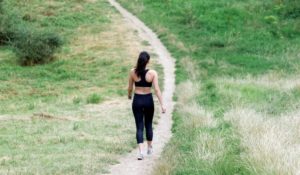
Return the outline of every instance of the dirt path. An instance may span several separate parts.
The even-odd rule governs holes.
[[[164,114],[162,114],[154,130],[154,138],[153,142],[154,152],[151,157],[146,156],[143,161],[138,161],[136,158],[138,151],[137,149],[126,155],[119,160],[120,163],[112,166],[110,169],[111,174],[120,175],[146,175],[151,174],[152,170],[164,147],[171,137],[172,115],[174,104],[173,98],[173,94],[175,89],[175,63],[169,52],[158,38],[157,35],[142,22],[136,17],[123,8],[114,0],[108,0],[121,14],[131,25],[134,30],[137,30],[140,38],[149,42],[151,46],[158,55],[159,62],[163,67],[165,77],[164,78],[164,84],[163,99],[168,111]]]

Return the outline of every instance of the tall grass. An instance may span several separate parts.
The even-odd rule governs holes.
[[[118,1],[144,21],[148,25],[153,28],[177,60],[177,82],[179,86],[192,80],[194,88],[190,88],[188,93],[194,94],[189,103],[184,103],[181,95],[182,88],[177,88],[178,103],[174,117],[175,122],[173,127],[174,137],[166,148],[163,158],[157,167],[155,174],[278,174],[286,173],[295,175],[300,160],[290,154],[286,158],[294,163],[284,163],[280,165],[267,161],[263,164],[259,163],[262,157],[253,158],[251,154],[258,150],[249,150],[251,142],[244,141],[248,139],[247,131],[240,132],[241,128],[236,125],[235,120],[224,119],[224,115],[235,109],[251,109],[262,115],[289,121],[288,113],[296,111],[300,104],[300,100],[297,74],[299,74],[299,60],[300,42],[299,3],[293,0],[277,1],[273,0],[261,1],[256,0],[246,1],[223,1],[193,0],[187,1],[175,0],[171,1],[145,0],[130,1],[120,0]],[[213,143],[218,143],[220,152],[215,152],[216,162],[211,159],[205,160],[204,152],[211,150]],[[207,120],[202,115],[211,116],[213,121],[217,122],[217,127],[208,127],[201,124]],[[279,129],[277,135],[281,134],[290,139],[295,138],[296,129],[290,132]],[[278,149],[260,150],[260,154],[272,157],[267,152],[271,150],[275,151],[274,155],[281,155],[284,151],[282,147]],[[253,137],[253,142],[262,143],[271,146],[271,141],[266,138]],[[258,131],[262,127],[267,130],[271,128],[258,121],[253,129]],[[299,144],[299,140],[295,139],[295,145]],[[201,112],[197,109],[204,109],[205,113]],[[279,138],[277,143],[283,143]],[[252,122],[250,116],[248,122]],[[280,120],[274,120],[274,124]]]
[[[296,175],[300,173],[300,169],[299,158],[300,154],[299,141],[300,140],[299,133],[300,120],[299,111],[286,114],[279,118],[273,118],[269,117],[264,114],[258,113],[250,109],[233,109],[225,114],[225,118],[233,123],[237,130],[241,136],[241,143],[246,149],[247,154],[243,155],[243,159],[248,163],[248,167],[253,169],[256,174],[273,174],[279,175],[283,174],[292,175]]]

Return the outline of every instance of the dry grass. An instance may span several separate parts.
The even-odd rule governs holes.
[[[200,89],[199,84],[193,83],[191,81],[187,81],[187,82],[180,84],[177,89],[178,101],[178,109],[180,109],[178,112],[183,116],[185,116],[186,121],[184,122],[194,128],[205,127],[215,127],[216,125],[216,120],[214,120],[211,114],[205,111],[202,107],[198,105],[195,98],[197,95]]]
[[[284,77],[278,74],[272,73],[268,74],[266,74],[262,76],[258,77],[248,76],[242,79],[234,78],[227,78],[217,79],[216,81],[220,83],[228,83],[240,85],[248,85],[250,84],[263,87],[270,88],[287,91],[291,90],[295,88],[299,88],[300,86],[300,77],[298,76],[294,76]]]
[[[179,130],[186,130],[195,131],[201,128],[213,128],[217,127],[218,121],[214,119],[212,114],[203,109],[197,102],[197,97],[201,89],[199,78],[201,71],[197,65],[195,61],[187,57],[181,59],[180,63],[184,68],[188,74],[189,80],[181,83],[176,87],[176,96],[178,97],[176,105],[176,110],[175,115],[179,115],[181,119],[180,127],[187,128]],[[159,162],[155,168],[153,174],[158,175],[169,175],[174,173],[177,168],[186,163],[189,164],[187,161],[191,159],[198,161],[204,161],[205,164],[212,165],[223,155],[225,151],[225,147],[223,138],[219,135],[211,135],[210,133],[199,131],[196,137],[192,141],[187,138],[186,142],[190,142],[194,143],[194,148],[188,152],[190,159],[183,159],[188,155],[179,154],[180,145],[182,141],[173,138],[167,146],[164,152],[164,157]],[[187,137],[182,135],[181,137]]]
[[[134,145],[134,128],[135,130],[134,120],[131,116],[131,106],[126,99],[117,99],[113,101],[106,102],[102,105],[89,105],[77,112],[72,119],[52,116],[51,119],[37,116],[26,120],[16,120],[12,122],[11,120],[1,121],[0,127],[3,129],[2,135],[4,140],[14,144],[14,146],[9,148],[10,153],[6,152],[6,146],[2,148],[2,153],[0,157],[2,168],[0,168],[0,174],[16,174],[23,173],[44,174],[48,173],[53,174],[93,174],[101,172],[105,172],[108,164],[115,163],[118,155],[131,150]],[[15,162],[13,167],[10,166],[11,162]],[[25,142],[19,138],[26,138]],[[41,162],[49,162],[46,164],[41,164]],[[15,127],[21,127],[17,131]],[[52,149],[58,150],[54,153]],[[67,170],[72,166],[72,170]],[[31,153],[29,154],[25,153],[24,151]]]
[[[170,32],[169,32],[167,36],[168,37],[168,41],[177,48],[181,51],[183,51],[187,52],[188,50],[183,43],[183,42],[180,41],[176,36],[177,35],[175,35]]]
[[[199,69],[197,65],[193,60],[192,62],[192,59],[188,57],[185,57],[180,60],[180,64],[184,67],[187,72],[189,77],[192,81],[196,81],[199,76],[201,71],[196,71],[194,70],[199,70]]]
[[[143,50],[151,50],[150,46],[141,45],[141,41],[136,35],[131,27],[127,23],[124,19],[118,18],[116,14],[109,14],[110,18],[114,19],[113,23],[104,31],[101,32],[101,28],[91,28],[91,26],[83,26],[78,29],[77,33],[78,33],[77,37],[74,37],[72,42],[71,49],[71,56],[77,55],[86,52],[93,52],[96,56],[107,57],[107,56],[115,58],[120,58],[119,52],[121,48],[126,48],[126,52],[123,52],[124,55],[120,57],[126,62],[125,63],[129,64],[134,65],[134,64],[139,52]],[[92,32],[99,30],[100,32]]]
[[[293,76],[285,77],[279,74],[270,73],[259,77],[248,76],[242,79],[230,78],[222,78],[216,80],[220,87],[220,92],[224,93],[228,96],[234,97],[234,102],[232,102],[231,110],[225,114],[225,119],[231,123],[232,123],[237,133],[241,139],[241,146],[246,150],[241,156],[246,163],[247,168],[256,174],[296,175],[300,174],[300,119],[299,115],[300,113],[297,108],[298,104],[297,102],[289,101],[283,101],[281,105],[290,104],[284,107],[278,106],[272,106],[271,102],[275,101],[282,97],[277,95],[273,92],[267,92],[266,89],[275,91],[278,93],[283,93],[289,99],[293,99],[293,95],[290,91],[297,90],[300,86],[299,76]],[[230,84],[236,87],[254,87],[259,91],[260,89],[264,93],[268,93],[272,100],[268,103],[264,102],[269,99],[260,99],[264,101],[258,101],[254,104],[248,104],[243,101],[241,92],[228,90],[224,84]],[[275,107],[282,107],[279,110],[278,116],[273,116],[276,114],[270,114],[267,109],[276,110]],[[253,106],[259,106],[258,108],[267,110],[255,110]],[[288,113],[280,110],[285,110],[289,111]]]
[[[236,108],[225,114],[225,118],[231,122],[236,128],[241,137],[242,145],[246,150],[247,154],[243,155],[243,159],[248,163],[248,167],[258,174],[297,175],[300,173],[300,122],[299,111],[294,113],[287,114],[277,118],[272,118],[260,113],[258,113],[250,109],[244,109]]]
[[[182,126],[188,130],[196,130],[204,127],[209,128],[213,128],[217,126],[217,121],[213,118],[211,114],[206,111],[200,106],[196,102],[196,97],[199,91],[200,87],[197,82],[188,81],[178,85],[176,90],[178,98],[176,106],[176,115],[180,115],[182,118]],[[197,137],[191,142],[196,143],[194,150],[190,150],[192,159],[204,161],[208,164],[214,164],[220,156],[224,154],[224,146],[223,139],[217,135],[213,136],[205,132],[199,131]],[[166,175],[173,174],[175,169],[180,165],[182,165],[186,161],[190,161],[182,159],[187,155],[175,154],[173,153],[178,151],[180,148],[180,142],[174,137],[166,147],[163,159],[161,159],[154,170],[153,174],[158,175]],[[186,69],[190,71],[191,77],[195,77],[193,74],[193,69]],[[187,63],[185,66],[192,67],[194,64]]]
[[[280,116],[276,118],[261,113],[257,113],[252,109],[244,108],[248,105],[241,101],[239,91],[232,91],[226,90],[222,84],[232,84],[238,86],[242,84],[248,85],[253,84],[259,87],[273,88],[282,91],[288,91],[299,87],[299,83],[298,78],[286,78],[273,74],[268,74],[258,78],[248,76],[246,79],[217,79],[216,81],[220,87],[220,92],[230,93],[226,95],[236,98],[231,104],[231,111],[224,114],[225,121],[233,124],[233,131],[229,137],[235,138],[239,138],[241,141],[242,152],[238,157],[242,166],[254,174],[277,175],[298,175],[300,168],[300,121],[299,112],[294,112]],[[196,81],[201,71],[193,71],[198,69],[195,63],[191,62],[189,58],[182,58],[181,63],[187,71],[188,75],[191,80],[184,83],[179,84],[176,91],[178,96],[177,113],[182,118],[183,126],[187,129],[179,129],[182,131],[189,129],[196,131],[200,128],[216,128],[221,122],[214,118],[197,103],[196,98],[201,89],[200,83]],[[225,138],[222,133],[214,134],[199,131],[193,141],[196,144],[188,157],[193,157],[187,160],[204,161],[205,165],[198,164],[199,167],[207,166],[214,167],[215,163],[223,159],[226,152]],[[180,142],[173,138],[167,147],[167,149],[164,153],[164,160],[160,161],[154,174],[159,175],[172,174],[179,171],[178,167],[185,163],[187,155],[174,154],[180,147]],[[202,170],[199,170],[200,175]],[[199,171],[195,169],[194,172]]]

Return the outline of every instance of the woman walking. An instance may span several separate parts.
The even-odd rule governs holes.
[[[139,145],[139,149],[138,160],[143,160],[143,131],[145,125],[146,131],[147,147],[147,154],[151,156],[152,150],[152,145],[153,133],[152,124],[154,112],[154,104],[152,95],[151,91],[152,83],[154,86],[155,93],[160,103],[162,112],[165,113],[166,109],[163,104],[162,99],[161,93],[158,82],[158,75],[155,70],[151,70],[146,68],[150,60],[150,56],[146,51],[141,52],[137,61],[136,67],[130,71],[129,75],[128,94],[128,98],[131,99],[132,92],[134,86],[134,98],[132,104],[132,108],[135,120],[136,126],[136,134],[137,144]]]

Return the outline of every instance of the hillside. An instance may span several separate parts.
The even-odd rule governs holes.
[[[155,54],[149,44],[138,37],[136,32],[123,19],[105,0],[70,0],[66,1],[58,0],[29,0],[25,1],[13,0],[4,0],[4,7],[8,13],[37,30],[51,31],[61,36],[64,42],[62,48],[55,53],[54,60],[46,64],[41,64],[30,66],[22,66],[17,60],[17,56],[10,45],[0,45],[0,161],[0,174],[96,174],[108,172],[108,165],[115,164],[120,156],[135,148],[135,127],[130,105],[130,101],[126,98],[126,92],[128,71],[134,66],[139,52],[147,49],[151,54],[153,59],[150,66],[161,72],[161,68],[157,63]]]
[[[300,54],[300,4],[295,0],[288,0],[278,1],[274,0],[260,1],[256,0],[242,1],[234,0],[224,1],[191,0],[187,1],[175,0],[169,1],[145,0],[133,1],[119,0],[125,7],[135,14],[156,32],[177,60],[177,106],[174,114],[173,139],[165,149],[164,155],[156,169],[156,174],[254,174],[297,174],[300,168],[299,163],[299,129],[300,83],[299,78]]]

